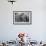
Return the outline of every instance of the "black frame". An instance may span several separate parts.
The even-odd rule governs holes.
[[[28,25],[32,24],[32,11],[13,11],[13,24],[16,25]],[[18,12],[16,13],[20,12],[24,12],[22,13],[27,12],[29,12],[30,16],[29,14],[30,18],[29,16],[30,20],[29,18],[30,21],[25,23],[26,22],[23,23],[19,22],[15,22],[15,13]]]

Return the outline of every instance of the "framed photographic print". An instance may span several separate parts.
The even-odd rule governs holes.
[[[22,25],[20,24],[24,25],[25,23],[25,25],[30,24],[32,24],[32,11],[13,11],[13,24],[18,25]]]

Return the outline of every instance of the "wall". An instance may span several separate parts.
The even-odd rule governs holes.
[[[45,11],[43,6],[45,5],[42,0],[17,0],[16,3],[13,4],[13,5],[9,2],[6,1],[8,0],[0,0],[0,40],[12,40],[10,39],[14,40],[15,40],[15,39],[17,36],[18,32],[25,32],[30,34],[32,39],[39,41],[42,40],[46,40],[46,38],[44,38],[46,34],[45,31],[46,33],[45,29],[46,30],[45,26],[46,28],[46,21],[45,23],[46,18],[45,13],[44,15]],[[32,25],[13,25],[13,11],[32,11]]]

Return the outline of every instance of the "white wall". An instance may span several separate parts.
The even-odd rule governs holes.
[[[31,34],[31,38],[35,40],[41,41],[40,40],[46,40],[46,37],[45,37],[46,33],[45,33],[46,31],[45,30],[46,30],[45,26],[46,27],[46,22],[45,21],[46,20],[46,16],[44,14],[45,13],[44,8],[42,8],[45,4],[43,5],[43,1],[42,0],[18,0],[16,1],[17,2],[12,5],[11,3],[7,2],[7,0],[0,0],[0,40],[10,40],[13,39],[14,40],[17,37],[18,32],[25,32]],[[13,11],[32,11],[32,25],[13,25]],[[43,6],[42,6],[43,5]]]

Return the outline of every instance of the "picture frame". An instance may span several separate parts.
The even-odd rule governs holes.
[[[32,11],[13,11],[13,24],[16,25],[27,25],[32,24]]]

